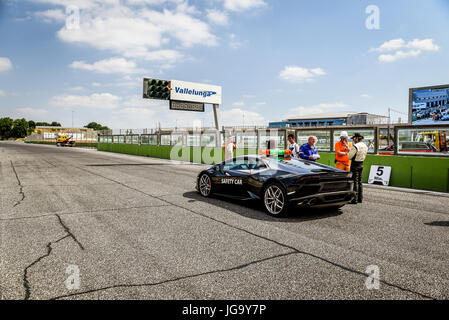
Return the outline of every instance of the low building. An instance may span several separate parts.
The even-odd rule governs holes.
[[[30,136],[26,138],[27,140],[40,141],[40,140],[47,141],[55,141],[59,134],[63,135],[64,134],[72,137],[73,140],[77,142],[97,142],[97,132],[89,128],[71,128],[57,127],[41,126],[37,126],[33,132]]]
[[[269,128],[282,128],[311,127],[341,126],[369,125],[388,124],[388,117],[379,115],[371,114],[364,112],[337,112],[333,113],[325,113],[315,114],[287,119],[279,122],[269,122]]]

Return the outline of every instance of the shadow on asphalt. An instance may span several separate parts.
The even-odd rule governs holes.
[[[203,198],[198,192],[192,191],[183,194],[184,197],[190,199],[189,202],[203,202],[228,210],[232,211],[242,216],[249,218],[266,221],[298,222],[303,222],[307,221],[324,219],[338,216],[343,213],[340,209],[330,208],[312,209],[314,208],[301,208],[292,206],[289,210],[287,217],[278,218],[268,215],[265,211],[261,201],[253,200],[241,201],[215,195],[209,198]]]
[[[432,226],[449,227],[449,221],[433,221],[435,222],[425,223],[425,225]]]

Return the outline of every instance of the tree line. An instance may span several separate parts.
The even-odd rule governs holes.
[[[36,122],[32,120],[28,121],[23,118],[14,120],[8,117],[4,118],[0,118],[0,139],[2,140],[12,138],[16,139],[19,138],[24,138],[31,134],[35,129],[37,127],[62,127],[60,123],[55,121],[50,123],[44,122]],[[85,126],[85,128],[89,128],[95,130],[109,130],[108,126],[103,126],[95,122],[92,122]]]

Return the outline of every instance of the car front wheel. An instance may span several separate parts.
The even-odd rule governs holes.
[[[265,187],[263,195],[264,206],[266,210],[270,215],[275,216],[283,216],[287,214],[288,206],[288,201],[285,190],[280,184],[276,183],[271,183]]]
[[[210,176],[207,174],[202,174],[199,179],[198,186],[198,190],[203,197],[209,197],[212,193],[212,182]]]

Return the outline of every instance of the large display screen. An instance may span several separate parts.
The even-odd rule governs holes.
[[[415,125],[442,124],[449,124],[449,85],[439,86],[410,89],[410,124]]]

